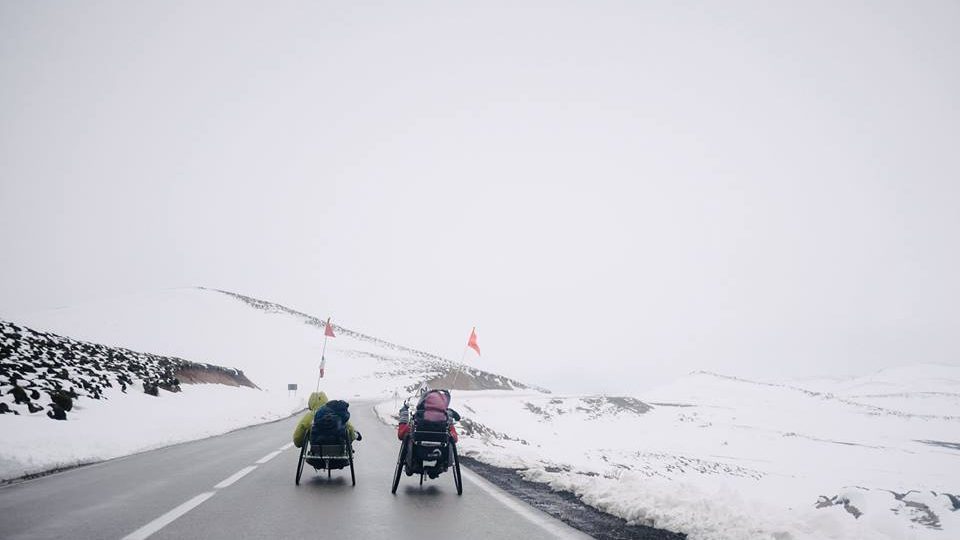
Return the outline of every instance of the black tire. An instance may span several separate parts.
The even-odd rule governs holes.
[[[463,489],[459,458],[455,442],[451,441],[450,443],[453,460],[453,467],[454,479],[457,492],[458,495],[462,495]]]
[[[351,476],[352,485],[355,486],[356,484],[353,455],[352,442],[348,446],[349,463]]]
[[[298,462],[295,480],[295,485],[299,486],[302,473],[304,465],[306,449],[308,444],[307,440],[304,440],[299,453]]]
[[[395,474],[393,480],[391,492],[393,494],[395,494],[397,490],[403,466],[405,459],[405,455],[406,441],[404,440],[401,444],[396,467]]]

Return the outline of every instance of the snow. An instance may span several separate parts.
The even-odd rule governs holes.
[[[960,394],[960,367],[920,365],[846,381],[821,382],[812,390],[793,383],[766,383],[708,373],[695,373],[643,395],[642,402],[609,396],[557,396],[455,392],[452,406],[463,415],[461,452],[490,464],[517,469],[524,478],[574,493],[586,503],[628,520],[686,533],[693,540],[722,539],[956,538],[960,532],[960,515],[951,496],[960,491],[960,419],[956,402]],[[393,403],[379,405],[380,416],[390,422]]]
[[[960,466],[960,367],[916,364],[848,380],[758,381],[705,372],[694,373],[640,396],[548,395],[491,374],[488,380],[510,390],[454,391],[452,406],[461,413],[461,452],[490,464],[517,469],[524,478],[576,494],[583,502],[628,520],[686,533],[692,540],[735,539],[951,539],[960,536]],[[184,385],[181,393],[162,391],[157,398],[135,391],[108,390],[104,400],[80,398],[64,423],[36,414],[0,415],[0,479],[130,454],[287,416],[301,408],[316,384],[324,331],[318,319],[278,306],[208,290],[177,289],[112,299],[94,304],[18,317],[16,323],[90,342],[240,369],[262,390],[216,385]],[[422,381],[447,373],[455,363],[337,327],[338,335],[327,344],[327,372],[320,386],[332,398],[381,400],[376,410],[390,423],[402,399]],[[149,419],[151,429],[127,429]],[[286,392],[289,382],[300,385],[295,396]]]

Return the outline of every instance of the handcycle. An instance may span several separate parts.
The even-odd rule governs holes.
[[[422,417],[414,419],[412,428],[401,443],[391,491],[395,495],[401,475],[404,471],[409,477],[419,473],[421,486],[426,476],[432,479],[451,468],[457,494],[462,495],[462,479],[456,442],[451,435],[450,426],[459,419],[459,414],[450,409],[451,418],[446,422],[425,422]]]
[[[352,485],[356,486],[352,443],[346,432],[334,438],[330,437],[321,438],[314,444],[312,436],[312,426],[304,438],[299,457],[295,480],[295,484],[299,485],[305,464],[312,466],[318,471],[326,470],[330,479],[332,470],[341,470],[349,465]],[[361,440],[362,436],[357,432],[357,440]]]

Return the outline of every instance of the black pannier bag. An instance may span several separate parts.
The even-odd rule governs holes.
[[[347,441],[346,424],[350,417],[348,410],[349,404],[339,400],[333,400],[318,409],[315,414],[311,435],[311,444],[335,444]]]

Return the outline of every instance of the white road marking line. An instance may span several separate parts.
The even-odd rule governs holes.
[[[547,514],[511,496],[486,480],[468,470],[461,468],[463,478],[470,481],[494,498],[512,510],[549,533],[555,538],[570,539],[591,539],[589,535],[582,533]]]
[[[263,464],[269,461],[278,455],[283,451],[281,450],[276,450],[266,455],[259,460],[254,463],[259,464]]]
[[[144,540],[164,527],[215,495],[215,492],[207,492],[199,495],[178,506],[125,537],[121,540]]]
[[[215,495],[216,491],[204,493],[193,498],[170,511],[123,538],[122,540],[144,540],[178,518]],[[239,480],[258,467],[254,465],[243,468],[214,486],[215,490],[226,488]],[[277,450],[261,458],[257,463],[265,463],[280,453],[281,451]]]
[[[279,448],[280,451],[284,451],[294,446],[292,442],[290,442],[286,444]]]
[[[214,489],[221,489],[227,487],[231,485],[249,473],[257,468],[256,466],[248,466],[235,473],[229,477],[214,486]]]

